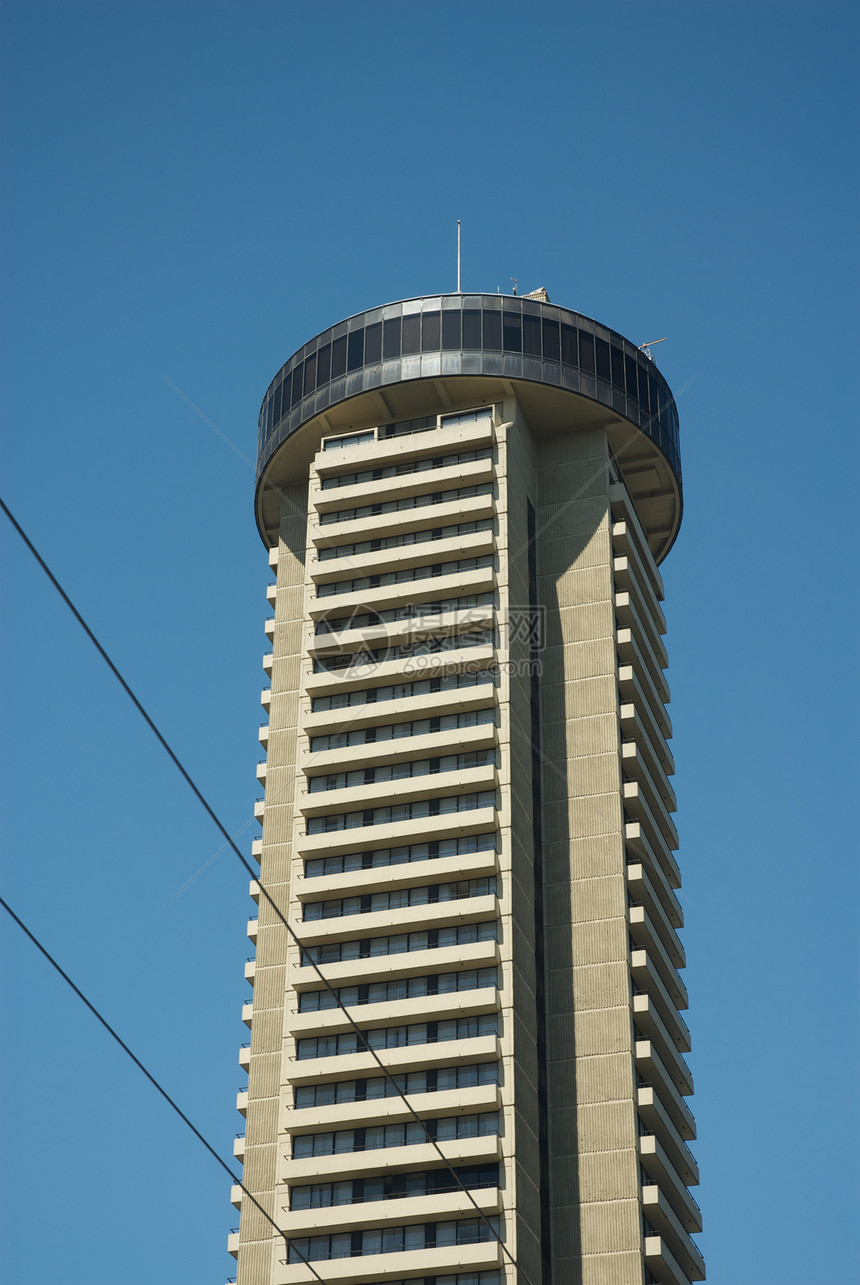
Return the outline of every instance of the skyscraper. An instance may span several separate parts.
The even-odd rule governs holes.
[[[700,1229],[690,1111],[680,910],[660,571],[682,519],[677,413],[668,386],[647,354],[597,322],[555,305],[540,291],[525,297],[456,294],[412,299],[356,315],[310,340],[279,371],[262,402],[255,515],[277,580],[268,590],[271,687],[264,692],[260,881],[296,933],[294,940],[257,885],[248,1007],[246,1135],[236,1141],[245,1183],[285,1235],[281,1237],[237,1188],[241,1230],[231,1238],[240,1285],[291,1285],[314,1280],[371,1285],[679,1285],[705,1276],[691,1233]]]

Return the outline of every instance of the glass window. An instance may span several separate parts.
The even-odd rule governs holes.
[[[522,344],[521,315],[506,310],[503,314],[504,346],[504,352],[522,352]]]
[[[316,386],[316,354],[314,354],[305,361],[304,370],[304,397],[313,392]]]
[[[595,370],[594,336],[580,329],[579,334],[580,356],[580,363],[581,369],[585,372],[593,374]]]
[[[541,331],[540,318],[525,313],[522,318],[523,338],[523,350],[526,355],[541,357]]]
[[[638,397],[637,384],[637,364],[634,358],[625,353],[626,384],[628,395],[634,398]]]
[[[363,363],[364,343],[364,332],[362,328],[351,332],[348,336],[348,350],[347,367],[348,371],[352,371],[361,367]]]
[[[332,343],[331,374],[332,379],[338,378],[344,374],[346,369],[346,352],[347,340],[345,334]]]
[[[321,387],[329,381],[331,373],[331,345],[327,344],[317,353],[317,388]]]
[[[462,345],[464,349],[480,349],[482,345],[481,340],[481,311],[477,309],[466,309],[463,313]]]
[[[422,351],[431,351],[440,349],[440,312],[429,312],[422,315]]]
[[[301,400],[303,380],[303,369],[301,363],[293,369],[292,392],[292,405],[295,406]]]
[[[401,318],[397,317],[384,320],[383,326],[383,356],[385,360],[401,356]]]
[[[283,387],[282,383],[277,386],[274,394],[273,403],[274,408],[271,421],[273,425],[277,423],[281,416],[281,406]]]
[[[623,351],[615,345],[611,345],[611,358],[612,380],[613,385],[623,390],[625,385]]]
[[[364,358],[365,364],[377,363],[381,360],[382,350],[382,323],[378,322],[366,328],[365,341],[365,353]]]
[[[500,313],[495,311],[483,311],[483,348],[492,351],[501,351],[502,345],[502,330]]]
[[[402,318],[402,351],[404,355],[418,353],[420,349],[420,317],[417,313]]]
[[[577,352],[576,329],[572,326],[562,323],[560,328],[561,330],[561,358],[562,362],[568,365],[575,366],[578,364],[577,357]]]
[[[595,337],[596,363],[596,372],[599,378],[610,381],[611,377],[609,344],[605,340]]]
[[[461,314],[459,309],[447,310],[442,313],[442,349],[447,350],[458,350],[461,346]]]
[[[560,360],[560,348],[559,321],[545,316],[542,320],[543,354],[545,360],[557,362]]]

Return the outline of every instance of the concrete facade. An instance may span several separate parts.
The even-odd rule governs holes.
[[[252,1036],[240,1059],[250,1078],[238,1104],[247,1122],[236,1149],[245,1182],[283,1235],[235,1188],[241,1229],[229,1239],[241,1285],[293,1285],[317,1279],[366,1285],[679,1285],[705,1276],[692,1236],[702,1224],[688,1188],[699,1180],[687,1143],[693,1136],[684,987],[669,721],[660,558],[678,529],[680,491],[672,502],[660,444],[594,398],[513,378],[433,375],[354,394],[305,420],[262,465],[257,514],[274,572],[262,726],[260,880],[278,910],[252,886],[260,911],[248,926],[257,954],[245,969],[254,993],[243,1014]]]

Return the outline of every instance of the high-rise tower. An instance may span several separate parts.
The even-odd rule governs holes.
[[[682,518],[677,418],[671,392],[649,357],[609,328],[549,302],[542,291],[529,298],[457,294],[407,300],[353,316],[306,343],[276,375],[261,406],[256,514],[273,570],[265,710],[260,881],[303,943],[300,951],[258,887],[248,1022],[246,1135],[236,1142],[246,1184],[284,1232],[284,1240],[246,1199],[231,1250],[238,1255],[238,1285],[292,1285],[316,1279],[359,1285],[682,1285],[705,1274],[691,1235],[700,1229],[690,1110],[679,903],[660,563]]]

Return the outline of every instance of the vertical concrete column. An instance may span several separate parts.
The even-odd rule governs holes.
[[[624,866],[616,662],[616,639],[609,499],[608,448],[604,430],[597,427],[539,441],[537,518],[540,596],[547,613],[541,692],[543,839],[546,969],[547,1077],[550,1126],[550,1183],[552,1214],[553,1285],[642,1285],[643,1274]]]
[[[287,916],[295,783],[306,528],[306,485],[287,489],[282,496],[275,607],[272,682],[260,880],[283,915]],[[278,1200],[280,1090],[286,979],[287,933],[274,907],[260,896],[249,1072],[249,1097],[243,1182],[277,1224],[282,1213]],[[284,1240],[275,1236],[270,1222],[245,1198],[241,1206],[238,1285],[261,1285],[271,1279],[279,1259],[285,1256]]]

